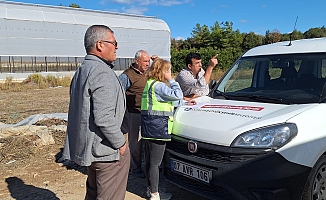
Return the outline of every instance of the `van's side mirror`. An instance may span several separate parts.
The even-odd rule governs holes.
[[[209,85],[209,90],[213,89],[214,88],[216,84],[216,80],[212,80],[210,81],[208,87]]]

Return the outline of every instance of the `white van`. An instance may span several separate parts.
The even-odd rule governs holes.
[[[254,48],[246,52],[235,62],[211,91],[208,96],[197,98],[197,105],[179,107],[175,112],[172,140],[167,145],[164,161],[164,174],[167,179],[181,187],[210,199],[221,200],[309,200],[326,199],[326,59],[326,38],[317,38],[275,43]]]

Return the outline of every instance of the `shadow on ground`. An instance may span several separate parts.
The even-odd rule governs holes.
[[[60,200],[56,195],[56,194],[51,191],[46,189],[40,188],[30,185],[25,184],[20,178],[16,177],[9,177],[4,180],[7,182],[9,191],[11,196],[12,197],[16,200],[45,200],[43,199],[52,200]]]

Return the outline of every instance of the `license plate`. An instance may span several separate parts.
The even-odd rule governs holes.
[[[173,159],[171,159],[170,162],[171,166],[171,170],[174,171],[178,172],[183,174],[208,183],[210,182],[212,176],[212,172],[211,170],[207,170],[203,168],[193,165],[177,160]]]

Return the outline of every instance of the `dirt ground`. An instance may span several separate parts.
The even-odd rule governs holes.
[[[0,200],[41,200],[45,199],[50,200],[58,199],[67,200],[80,200],[84,198],[85,192],[86,168],[77,165],[71,162],[59,163],[57,161],[61,156],[65,136],[65,132],[61,131],[56,131],[52,133],[55,144],[43,146],[36,146],[33,142],[36,136],[17,136],[6,138],[0,138]],[[0,122],[8,124],[14,124],[34,114],[67,113],[69,101],[69,88],[61,87],[56,88],[41,89],[31,89],[19,92],[12,92],[0,91]],[[145,180],[129,175],[126,196],[125,200],[134,200],[145,199]],[[172,200],[198,200],[203,198],[177,187],[166,180],[161,175],[160,187],[163,187],[173,194]],[[65,124],[65,121],[52,119],[50,120],[40,121],[35,125],[44,125],[48,126],[52,125]]]

